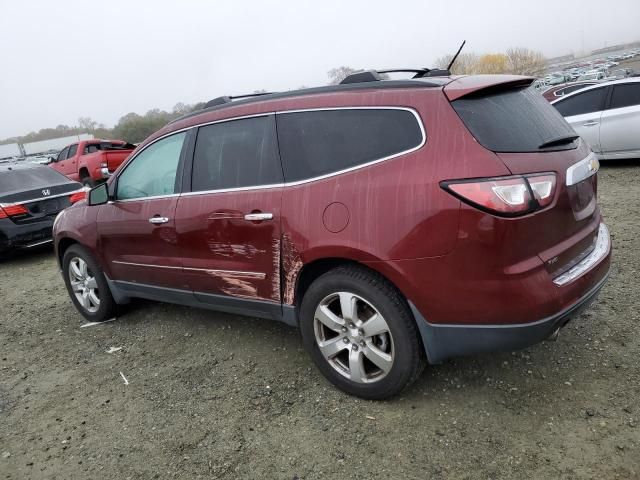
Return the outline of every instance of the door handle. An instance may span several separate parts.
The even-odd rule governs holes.
[[[273,214],[271,213],[249,213],[251,214],[246,214],[244,215],[244,219],[248,221],[255,221],[272,220],[273,218]]]
[[[156,216],[149,218],[148,222],[155,225],[159,224],[163,224],[169,222],[169,218],[165,217]]]
[[[592,120],[584,123],[583,126],[594,126],[598,124],[600,122],[593,120]]]

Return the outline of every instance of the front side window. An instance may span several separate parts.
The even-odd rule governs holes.
[[[135,157],[118,177],[116,199],[123,200],[168,195],[176,193],[176,176],[181,153],[186,134],[182,132],[162,139],[152,144]]]
[[[78,145],[76,144],[70,146],[69,149],[67,156],[67,158],[71,158],[75,156],[76,154]]]
[[[67,158],[67,154],[69,147],[67,147],[61,151],[58,156],[56,161],[61,161],[66,159]]]
[[[564,117],[568,117],[600,111],[602,110],[606,90],[603,87],[575,94],[572,96],[559,101],[553,105]]]
[[[278,152],[274,116],[267,116],[235,120],[199,127],[194,156],[192,178],[192,191],[203,191],[277,184],[282,182],[282,172]]]
[[[422,144],[424,137],[416,116],[410,111],[398,109],[345,109],[296,112],[278,114],[277,119],[279,144],[285,178],[287,182],[303,180],[337,172],[402,153],[418,147]]]
[[[632,106],[640,105],[640,83],[628,83],[622,84],[614,85],[610,108],[612,109],[621,108]]]

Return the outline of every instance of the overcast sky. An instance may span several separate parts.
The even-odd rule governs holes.
[[[111,127],[127,112],[143,113],[154,107],[170,110],[177,102],[193,103],[226,94],[248,93],[258,89],[281,90],[327,83],[326,71],[340,65],[364,68],[403,66],[431,66],[436,58],[455,51],[462,39],[467,39],[466,52],[502,51],[514,45],[540,50],[548,57],[640,39],[640,0],[479,1],[469,0],[266,1],[144,0],[75,1],[0,0],[0,139],[60,124],[75,125],[79,116],[88,116]]]

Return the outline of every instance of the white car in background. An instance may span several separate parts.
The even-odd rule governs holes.
[[[565,118],[574,129],[590,146],[600,159],[611,159],[640,158],[640,77],[632,77],[598,84],[566,95],[551,103]]]

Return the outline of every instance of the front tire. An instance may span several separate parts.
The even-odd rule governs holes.
[[[99,265],[86,248],[76,244],[68,248],[64,254],[62,264],[64,281],[71,299],[76,308],[89,322],[101,322],[114,317],[116,313],[116,304],[112,296],[105,277]]]
[[[351,265],[331,270],[315,280],[304,295],[300,311],[300,327],[304,344],[314,362],[326,378],[345,392],[367,399],[384,399],[397,394],[417,378],[425,366],[424,353],[413,317],[403,297],[389,282],[377,273],[362,267]]]

